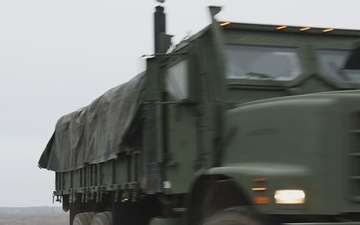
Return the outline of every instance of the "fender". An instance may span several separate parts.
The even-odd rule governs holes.
[[[192,185],[190,190],[187,221],[191,224],[196,224],[208,216],[206,210],[208,208],[212,209],[212,204],[216,204],[215,210],[219,210],[238,205],[247,205],[252,207],[261,213],[266,213],[271,214],[279,212],[279,208],[275,206],[274,197],[274,193],[276,189],[280,187],[289,188],[303,188],[306,183],[305,178],[309,176],[310,171],[305,167],[293,165],[254,163],[238,164],[212,168],[201,172],[195,175]],[[230,204],[220,200],[222,199],[227,200],[231,199]],[[209,211],[213,213],[215,209]]]

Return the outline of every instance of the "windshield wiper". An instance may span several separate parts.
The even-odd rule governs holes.
[[[251,76],[256,76],[258,78],[268,79],[275,80],[276,78],[271,75],[263,73],[249,72],[247,72],[246,75]]]
[[[283,84],[276,81],[276,77],[273,76],[268,74],[262,73],[251,72],[247,72],[246,75],[251,76],[256,76],[254,77],[265,79],[271,82],[274,86],[278,86],[282,88],[281,89],[288,92],[293,95],[295,94],[299,94],[296,91],[288,87],[287,87]]]
[[[335,63],[335,62],[332,61],[327,63],[330,68],[340,77],[347,81],[348,82],[354,82],[354,80],[342,69],[338,67]]]

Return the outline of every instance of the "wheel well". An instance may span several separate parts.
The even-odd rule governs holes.
[[[222,175],[206,175],[199,178],[195,183],[189,196],[187,220],[189,225],[197,225],[203,220],[208,217],[212,215],[216,212],[224,209],[232,207],[239,206],[251,205],[251,203],[245,194],[239,186],[229,177]]]

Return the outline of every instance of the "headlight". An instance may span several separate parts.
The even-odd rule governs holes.
[[[301,204],[305,203],[305,192],[302,190],[292,190],[288,189],[290,190],[276,190],[275,193],[274,197],[277,204]]]

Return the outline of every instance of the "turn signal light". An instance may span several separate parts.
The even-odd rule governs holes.
[[[253,201],[254,201],[255,204],[269,204],[270,202],[270,198],[268,197],[254,197]]]

